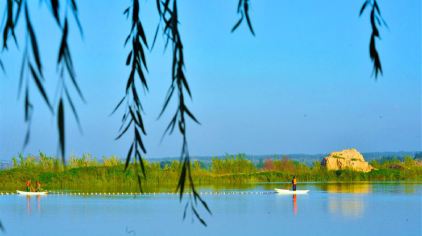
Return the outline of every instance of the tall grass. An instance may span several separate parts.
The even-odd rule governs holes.
[[[279,182],[290,181],[294,174],[300,182],[316,181],[320,182],[335,181],[339,182],[362,181],[422,181],[422,163],[415,160],[411,157],[407,157],[402,160],[394,159],[372,161],[371,164],[377,169],[368,173],[357,172],[349,170],[335,171],[328,171],[322,167],[318,161],[309,166],[297,161],[289,160],[286,156],[281,159],[269,158],[260,163],[256,164],[246,158],[242,153],[238,155],[227,155],[224,159],[212,158],[210,165],[199,161],[192,162],[191,167],[193,177],[195,184],[202,185],[250,184],[260,182]],[[139,165],[139,163],[130,164],[128,169],[124,172],[124,163],[117,156],[103,157],[99,160],[86,153],[80,157],[71,156],[66,166],[62,164],[61,160],[40,152],[38,156],[29,155],[25,157],[21,155],[12,159],[13,167],[0,171],[0,190],[8,190],[23,189],[25,181],[29,179],[33,181],[39,180],[46,189],[66,189],[82,191],[87,190],[91,191],[95,189],[106,191],[138,191],[138,185],[135,165]],[[146,191],[162,189],[173,191],[179,178],[180,164],[178,160],[162,162],[155,162],[143,161],[147,177],[143,181]]]

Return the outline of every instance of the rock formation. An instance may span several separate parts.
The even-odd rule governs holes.
[[[322,160],[321,165],[328,170],[343,170],[347,169],[355,171],[368,172],[374,169],[369,163],[365,161],[361,153],[360,153],[355,149],[348,149],[338,152],[332,152],[326,157]]]

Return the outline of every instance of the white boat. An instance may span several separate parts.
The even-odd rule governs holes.
[[[291,194],[289,195],[298,194],[306,194],[311,190],[296,190],[296,191],[285,189],[279,189],[275,188],[275,191],[279,194]]]
[[[17,193],[21,195],[27,195],[31,196],[38,195],[46,195],[47,193],[47,191],[39,192],[33,192],[21,191],[17,190]]]

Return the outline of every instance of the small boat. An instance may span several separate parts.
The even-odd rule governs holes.
[[[306,194],[311,190],[296,190],[296,191],[285,189],[279,189],[275,188],[275,191],[279,194],[291,194],[289,195],[298,194]]]
[[[35,196],[36,195],[46,195],[47,193],[47,191],[37,192],[33,192],[21,191],[17,190],[16,192],[21,195]]]

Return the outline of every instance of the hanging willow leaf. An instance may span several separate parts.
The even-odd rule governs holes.
[[[125,169],[126,171],[129,165],[133,149],[133,145],[134,146],[132,143],[131,145],[128,152],[126,159],[125,165]]]
[[[80,34],[83,36],[84,32],[83,34],[83,29],[79,19],[78,12],[78,10],[77,5],[75,0],[71,0],[71,4],[72,10],[74,17],[75,20],[77,24]]]
[[[368,0],[366,1],[365,1],[361,8],[360,13],[359,11],[359,15],[360,17],[368,5],[369,4],[369,0]]]
[[[53,109],[50,103],[44,88],[40,79],[37,73],[33,67],[31,63],[29,63],[30,70],[35,83],[48,107],[49,107],[50,111],[53,112]]]
[[[74,105],[71,97],[66,86],[64,88],[66,97],[68,102],[69,102],[70,108],[71,106],[72,113],[73,113],[78,126],[80,131],[82,132],[82,129],[78,113],[77,112],[76,107]]]
[[[241,17],[240,18],[237,22],[232,28],[231,31],[232,33],[239,27],[243,20],[243,13],[241,13]]]
[[[386,24],[383,18],[382,18],[380,9],[378,5],[377,0],[369,0],[365,1],[361,8],[359,16],[360,15],[361,15],[370,3],[372,5],[372,9],[370,11],[370,15],[369,15],[372,32],[370,37],[369,48],[369,52],[370,58],[373,63],[373,72],[375,79],[377,79],[379,75],[383,75],[383,71],[381,62],[380,58],[376,45],[376,39],[381,37],[380,36],[379,27]]]
[[[14,37],[16,44],[17,42],[14,31],[15,26],[14,21],[13,12],[13,4],[14,4],[13,0],[7,0],[7,4],[6,9],[7,7],[6,16],[6,22],[3,31],[3,48],[6,49],[9,47],[7,45],[9,33]]]
[[[146,130],[144,126],[142,116],[140,110],[137,110],[136,112],[137,118],[140,122],[138,123],[140,123],[139,127],[140,127],[143,134],[146,135]]]
[[[156,28],[153,39],[152,45],[150,51],[152,51],[154,47],[158,34],[158,33],[160,29],[160,23],[159,23]]]
[[[42,78],[43,76],[42,68],[39,50],[37,41],[36,36],[30,21],[28,9],[26,3],[25,6],[25,12],[27,28],[29,35],[33,52],[34,58],[37,66],[38,72],[41,76]]]
[[[128,55],[126,61],[126,65],[129,65],[131,60],[132,54],[132,50]]]
[[[145,152],[146,154],[146,148],[145,148],[142,140],[138,130],[137,129],[136,127],[135,130],[135,138],[136,142],[140,147],[144,154]]]
[[[187,211],[188,205],[189,207],[189,202],[186,202],[183,213],[183,219],[187,218],[186,217]]]
[[[247,25],[252,35],[255,36],[255,33],[252,24],[249,14],[249,0],[239,0],[238,3],[237,11],[240,16],[239,20],[237,21],[233,27],[232,26],[231,32],[234,32],[240,25],[243,21],[244,18],[246,18]]]
[[[248,26],[253,36],[254,35],[255,35],[252,25],[249,15],[249,5],[248,0],[245,0],[244,5],[244,11],[247,23]]]
[[[142,25],[141,22],[138,22],[137,24],[137,28],[139,35],[141,38],[146,48],[148,48],[148,45],[144,30]]]
[[[111,113],[110,113],[109,117],[110,116],[115,113],[120,106],[123,102],[125,100],[126,96],[124,96],[118,103]]]
[[[173,85],[172,84],[168,90],[164,103],[164,105],[163,105],[158,117],[159,119],[163,114],[165,110],[166,110],[169,103],[173,95],[175,89]]]
[[[205,226],[207,226],[206,222],[203,220],[197,211],[195,207],[194,208],[192,204],[191,208],[193,212],[197,218],[200,222],[202,224]]]
[[[4,66],[3,62],[0,58],[0,68],[4,74],[6,72]]]
[[[53,15],[56,20],[57,24],[60,25],[59,8],[59,1],[57,0],[50,0],[51,8]]]
[[[179,179],[176,191],[179,190],[179,200],[182,201],[183,194],[184,192],[186,177],[186,169],[187,171],[186,165],[186,161],[184,161],[182,165],[181,173]]]
[[[172,134],[174,130],[177,120],[178,116],[178,113],[176,113],[171,120],[163,133],[163,137],[167,134]]]
[[[199,199],[199,200],[204,207],[207,211],[208,213],[212,215],[212,213],[209,207],[208,206],[208,205],[199,195],[195,190],[194,195],[198,196],[195,198]]]
[[[370,16],[370,20],[372,31],[373,31],[372,34],[377,37],[379,36],[379,33],[376,22],[375,21],[375,12],[376,11],[372,10]]]
[[[31,116],[32,105],[29,98],[29,88],[27,87],[25,91],[25,97],[24,108],[24,112],[25,122],[28,122],[30,120]]]
[[[196,119],[196,118],[189,110],[188,108],[185,108],[185,111],[188,116],[194,121],[199,124],[201,123]]]
[[[64,109],[63,102],[62,98],[60,98],[58,108],[57,125],[59,133],[59,145],[63,163],[65,163],[65,126]]]
[[[137,158],[138,156],[138,162],[139,160],[142,172],[144,178],[146,178],[146,172],[145,167],[142,156],[141,155],[139,151],[137,149],[136,154]]]
[[[20,97],[20,92],[21,94],[22,87],[24,76],[24,71],[26,67],[25,68],[27,56],[27,50],[25,47],[24,54],[24,55],[22,59],[20,70],[19,80],[18,89],[18,97]]]
[[[5,229],[1,221],[0,222],[0,231],[5,232]]]
[[[30,131],[29,127],[28,127],[26,132],[23,145],[22,149],[25,149],[29,143],[30,137]]]
[[[24,104],[25,122],[29,124],[28,125],[22,149],[25,149],[29,142],[30,138],[30,129],[32,113],[32,105],[29,98],[29,90],[28,85],[25,90],[25,100]]]
[[[133,4],[132,17],[132,27],[133,29],[138,22],[139,16],[139,4],[138,0],[133,0]]]
[[[59,49],[58,62],[57,60],[58,65],[63,59],[64,58],[67,46],[67,42],[68,28],[67,20],[65,20],[63,29],[62,33],[62,37]]]
[[[17,9],[14,20],[14,24],[17,25],[19,20],[22,7],[23,3],[23,0],[16,0],[15,2],[17,5]]]
[[[67,17],[65,17],[64,22],[61,41],[59,49],[57,64],[64,63],[72,83],[82,101],[86,103],[86,101],[80,88],[76,80],[76,76],[74,67],[67,40],[68,40],[68,24]]]
[[[114,139],[116,140],[120,139],[127,131],[131,125],[133,121],[134,120],[130,120],[126,127],[127,128],[122,129],[124,130]]]

